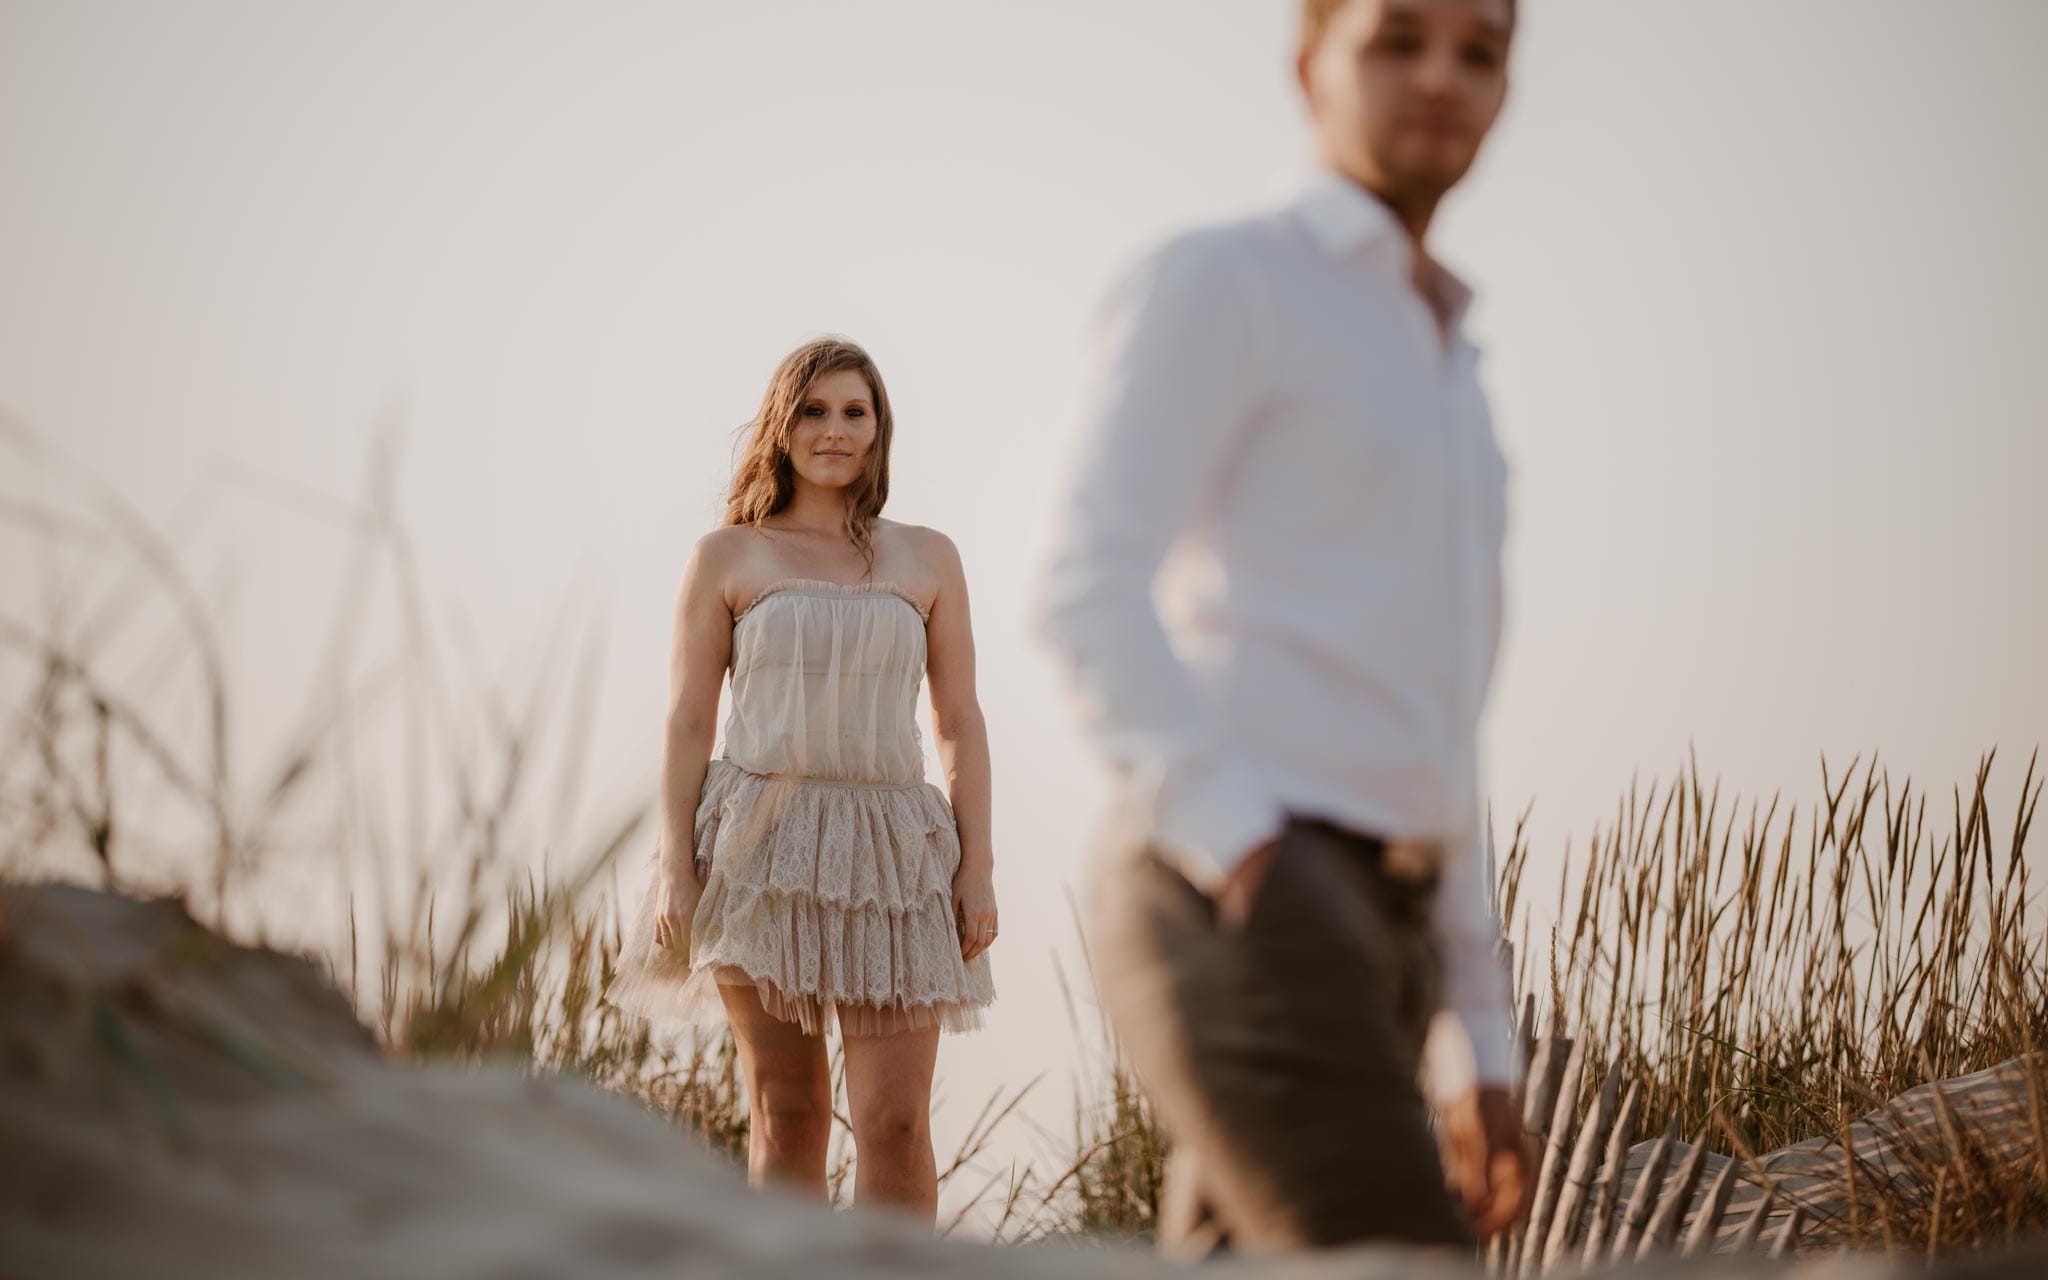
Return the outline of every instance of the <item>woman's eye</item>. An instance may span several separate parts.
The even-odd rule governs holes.
[[[813,417],[822,416],[824,411],[821,406],[814,405],[810,405],[805,407],[803,411],[805,415]]]
[[[864,416],[864,410],[857,407],[852,407],[847,410],[847,416],[850,418],[856,418]]]

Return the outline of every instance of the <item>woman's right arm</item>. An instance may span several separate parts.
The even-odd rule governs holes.
[[[667,946],[669,937],[683,938],[699,887],[694,866],[694,820],[715,737],[718,701],[731,650],[733,618],[724,593],[726,539],[717,532],[699,541],[686,566],[675,612],[669,703],[665,723],[660,795],[660,843],[664,904],[657,926],[657,941]]]

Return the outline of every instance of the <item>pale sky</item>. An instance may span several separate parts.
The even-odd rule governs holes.
[[[878,357],[899,413],[891,516],[951,533],[968,564],[996,771],[998,886],[1006,917],[992,1030],[943,1047],[942,1148],[994,1084],[1051,1073],[1033,1113],[1064,1133],[1069,1042],[1051,956],[1074,956],[1065,894],[1080,887],[1106,785],[1026,624],[1024,604],[1071,435],[1083,320],[1113,268],[1168,230],[1284,200],[1310,160],[1290,69],[1290,0],[648,4],[0,3],[0,405],[163,522],[226,619],[247,759],[265,759],[301,707],[349,540],[292,494],[356,495],[379,423],[403,422],[402,506],[442,622],[470,636],[477,680],[523,689],[560,624],[603,637],[582,829],[653,791],[673,589],[691,541],[714,520],[738,428],[783,352],[820,331],[851,334]],[[1689,748],[1733,790],[1817,794],[1819,763],[1873,750],[1943,795],[1999,744],[2007,797],[2048,724],[2048,392],[2041,381],[2048,228],[2048,6],[2031,0],[1524,0],[1509,113],[1438,229],[1437,248],[1482,291],[1473,321],[1513,478],[1509,625],[1485,743],[1497,820],[1534,801],[1539,874],[1608,814],[1633,773],[1668,777]],[[35,617],[52,583],[8,526],[0,612]],[[6,497],[52,496],[7,454]]]

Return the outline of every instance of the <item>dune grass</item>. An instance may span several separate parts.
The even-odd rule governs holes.
[[[1842,1135],[1856,1119],[1917,1084],[1972,1074],[2036,1052],[2048,1028],[2048,941],[2025,850],[2043,786],[2029,758],[2013,813],[1994,816],[1987,798],[1996,753],[1985,756],[1969,790],[1954,788],[1946,806],[1874,761],[1822,772],[1821,796],[1802,814],[1776,797],[1744,806],[1727,800],[1690,764],[1673,783],[1630,793],[1560,881],[1550,931],[1535,931],[1523,884],[1531,852],[1518,838],[1501,861],[1500,909],[1520,926],[1517,987],[1548,1022],[1587,1045],[1581,1112],[1613,1062],[1643,1091],[1634,1139],[1650,1139],[1670,1125],[1742,1159],[1811,1138]],[[1896,1153],[1922,1175],[1906,1181],[1868,1169],[1843,1220],[1810,1225],[1815,1243],[1913,1250],[1990,1246],[2048,1228],[2047,1184],[2039,1160],[1993,1167],[1971,1152],[1920,1146]],[[2029,1097],[2016,1100],[2045,1152],[2038,1064]]]
[[[648,806],[630,805],[578,840],[546,811],[576,812],[594,644],[547,668],[519,697],[460,685],[394,507],[389,468],[376,469],[352,515],[355,547],[335,588],[334,626],[294,732],[274,761],[237,771],[231,670],[206,601],[166,539],[128,505],[13,429],[0,442],[43,472],[70,505],[62,521],[12,519],[7,532],[42,550],[62,587],[38,618],[0,612],[0,876],[67,878],[186,896],[199,915],[247,942],[291,935],[257,886],[310,840],[341,873],[345,927],[318,955],[392,1051],[424,1060],[511,1061],[629,1094],[732,1159],[744,1159],[749,1114],[731,1042],[666,1042],[599,1000],[621,947],[613,864],[643,836]],[[1517,989],[1548,1023],[1586,1042],[1585,1103],[1614,1061],[1644,1090],[1635,1136],[1652,1137],[1672,1123],[1739,1157],[1834,1132],[1902,1089],[2032,1053],[2048,1029],[2048,945],[2024,850],[2043,786],[2028,760],[2016,813],[1990,812],[1991,757],[1948,806],[1872,761],[1823,772],[1820,798],[1803,811],[1777,798],[1741,806],[1689,764],[1672,782],[1632,790],[1567,868],[1551,911],[1528,897],[1531,850],[1518,825],[1499,857],[1499,906],[1513,936]],[[1167,1144],[1111,1034],[1076,1020],[1075,1035],[1094,1045],[1070,1137],[1039,1167],[989,1174],[977,1161],[1030,1084],[992,1095],[941,1173],[964,1207],[946,1225],[1012,1242],[1143,1239],[1151,1233]],[[2037,1160],[1996,1164],[1954,1144],[1908,1153],[1925,1168],[1910,1188],[1867,1178],[1846,1221],[1826,1224],[1813,1240],[1921,1254],[1993,1246],[2048,1227],[2044,1140]],[[397,622],[393,647],[368,656],[357,620],[375,597]],[[842,1122],[831,1167],[835,1199],[847,1194],[852,1155]],[[2041,1073],[2033,1071],[2028,1115],[2042,1136]],[[583,850],[567,872],[544,872],[566,847]]]
[[[1687,1132],[1720,1112],[1743,1142],[1762,1150],[1814,1135],[1929,1077],[1959,1076],[2030,1051],[2048,1028],[2042,925],[2023,849],[2042,792],[2030,759],[2017,812],[1996,826],[1985,797],[1994,759],[1987,755],[1969,792],[1956,790],[1952,814],[1928,815],[1928,795],[1872,764],[1823,775],[1823,795],[1804,821],[1775,798],[1739,813],[1692,767],[1669,786],[1627,796],[1611,824],[1591,840],[1582,866],[1562,876],[1549,946],[1529,942],[1522,881],[1530,850],[1518,842],[1502,862],[1502,914],[1524,922],[1517,981],[1578,1030],[1649,1089],[1644,1123],[1676,1117]]]

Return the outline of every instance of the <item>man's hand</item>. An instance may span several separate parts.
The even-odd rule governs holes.
[[[1242,930],[1249,918],[1252,906],[1263,886],[1280,843],[1276,837],[1263,842],[1245,856],[1214,894],[1218,920],[1227,929],[1234,931]]]
[[[1533,1192],[1534,1154],[1523,1126],[1519,1101],[1511,1090],[1497,1086],[1481,1086],[1459,1095],[1441,1110],[1439,1130],[1448,1182],[1470,1213],[1475,1231],[1483,1238],[1515,1224],[1528,1210]]]

